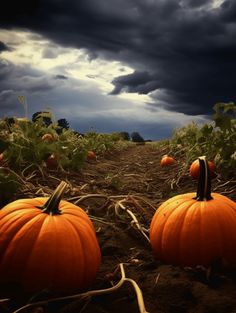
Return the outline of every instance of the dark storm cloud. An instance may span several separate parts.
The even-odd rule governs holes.
[[[158,81],[147,72],[137,72],[137,71],[132,74],[124,75],[125,76],[120,76],[114,79],[112,82],[115,86],[115,87],[111,92],[110,94],[114,94],[113,95],[121,93],[122,91],[131,92],[136,92],[140,94],[146,94],[158,88]]]
[[[59,74],[55,76],[55,79],[64,80],[68,79],[68,77],[64,75]]]
[[[0,80],[1,82],[0,87],[0,91],[9,90],[25,90],[30,93],[31,92],[42,92],[54,88],[53,80],[49,78],[44,76],[44,74],[27,66],[16,66],[12,63],[3,59],[0,59]]]
[[[184,3],[186,6],[193,7],[193,8],[200,7],[203,5],[205,5],[210,2],[212,1],[207,0],[209,1],[205,0],[185,0]]]
[[[6,44],[1,41],[0,42],[0,53],[4,51],[10,51],[13,50],[6,45]]]
[[[153,100],[152,106],[163,106],[169,110],[177,111],[189,114],[210,114],[213,104],[219,101],[231,101],[235,99],[236,91],[236,82],[232,77],[236,70],[236,62],[235,58],[236,48],[236,2],[232,0],[226,0],[218,9],[209,9],[211,1],[195,0],[102,0],[98,1],[92,0],[59,0],[41,0],[28,2],[24,0],[13,5],[8,1],[5,9],[1,9],[0,16],[0,25],[4,28],[12,28],[17,27],[30,29],[43,35],[57,43],[69,47],[75,47],[87,49],[91,59],[100,56],[111,59],[120,60],[135,69],[133,74],[118,77],[113,80],[114,88],[112,94],[124,92],[133,92],[150,94]]]
[[[36,97],[54,89],[58,84],[55,78],[46,77],[45,74],[31,68],[27,66],[17,66],[10,62],[0,58],[0,117],[7,115],[9,116],[14,115],[17,113],[21,113],[22,109],[19,105],[17,100],[17,96],[22,93],[26,95],[34,96]]]

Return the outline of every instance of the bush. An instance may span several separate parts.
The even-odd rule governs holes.
[[[145,142],[142,136],[137,132],[134,132],[131,134],[131,138],[133,142]]]

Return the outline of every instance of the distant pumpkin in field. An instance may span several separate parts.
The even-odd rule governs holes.
[[[199,159],[196,159],[191,165],[189,171],[191,177],[195,179],[197,179],[199,177],[200,167]],[[210,172],[210,176],[211,178],[215,178],[217,176],[215,172],[216,167],[214,162],[212,161],[208,161],[208,164]]]
[[[87,154],[87,160],[95,160],[96,158],[96,153],[93,151],[88,151]]]
[[[162,167],[163,166],[167,166],[171,165],[175,163],[175,159],[172,157],[168,155],[164,155],[161,159],[160,163]]]
[[[51,135],[53,134],[47,133],[42,136],[42,140],[48,142],[52,142],[56,140],[55,136]]]
[[[2,152],[0,155],[0,166],[3,165],[4,161],[4,157]]]
[[[58,161],[57,157],[53,154],[52,154],[48,156],[45,161],[47,168],[52,169],[56,169],[58,165]]]

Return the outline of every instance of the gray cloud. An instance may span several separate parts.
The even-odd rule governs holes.
[[[11,51],[13,50],[4,43],[5,42],[0,41],[0,53],[4,51]]]
[[[17,99],[17,96],[23,93],[26,97],[32,97],[35,99],[39,98],[40,100],[44,94],[47,94],[57,88],[57,86],[60,86],[60,80],[56,80],[55,78],[47,76],[39,71],[35,70],[28,66],[17,66],[10,62],[3,59],[0,59],[0,113],[1,117],[8,115],[9,116],[13,116],[19,114],[23,114],[24,112],[22,108]]]
[[[52,48],[50,49],[51,48],[46,48],[43,50],[42,57],[44,58],[53,59],[57,57],[58,55],[56,50]]]
[[[132,74],[131,74],[120,76],[114,79],[112,82],[115,87],[111,92],[110,94],[114,94],[113,95],[121,93],[122,91],[131,92],[136,92],[140,94],[147,94],[152,91],[158,88],[160,85],[156,79],[156,78],[151,75],[147,72],[140,72],[136,71]]]
[[[113,80],[114,88],[111,94],[115,95],[124,92],[148,93],[153,99],[153,105],[162,106],[169,110],[190,114],[210,114],[214,103],[221,101],[232,101],[235,97],[236,83],[232,76],[236,69],[235,53],[236,49],[236,3],[232,0],[226,0],[218,9],[210,9],[211,1],[195,0],[112,0],[101,0],[95,4],[94,0],[63,0],[59,1],[51,0],[29,1],[24,0],[12,6],[8,0],[5,9],[1,9],[0,16],[0,26],[10,29],[15,28],[29,29],[40,34],[65,47],[83,48],[87,50],[91,59],[101,56],[107,59],[119,60],[135,69],[134,74],[119,76]],[[45,50],[45,56],[50,56],[49,50]]]
[[[64,75],[59,74],[55,76],[55,79],[63,80],[67,80],[68,78],[68,77]]]
[[[99,133],[110,133],[115,132],[126,131],[130,134],[135,131],[139,132],[142,137],[146,140],[148,139],[155,140],[159,140],[170,137],[173,131],[173,123],[155,122],[148,123],[142,122],[137,123],[122,119],[111,119],[107,117],[102,117],[86,118],[80,119],[79,117],[76,119],[70,118],[70,125],[73,129],[77,129],[80,133],[86,133],[92,129]],[[180,125],[175,124],[179,127]]]

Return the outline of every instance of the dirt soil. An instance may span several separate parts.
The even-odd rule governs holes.
[[[134,145],[120,152],[113,152],[86,163],[80,173],[60,173],[53,171],[48,172],[46,177],[36,176],[31,179],[32,187],[30,196],[45,195],[57,186],[61,179],[65,180],[70,183],[70,187],[64,198],[77,204],[87,212],[93,221],[102,253],[102,262],[97,278],[90,290],[109,288],[118,283],[121,277],[119,264],[123,263],[126,277],[135,281],[141,289],[146,309],[148,313],[236,313],[236,272],[227,271],[220,266],[213,266],[207,269],[200,266],[196,268],[179,267],[166,264],[154,259],[151,248],[147,239],[149,226],[155,211],[161,203],[174,195],[196,190],[196,182],[190,177],[182,159],[178,159],[174,165],[167,167],[160,167],[160,157],[168,151],[161,151],[148,144],[144,145]],[[127,281],[113,293],[80,299],[71,299],[56,301],[25,310],[24,312],[93,313],[136,313],[140,312],[135,291],[131,283]],[[236,201],[235,181],[222,181],[219,176],[212,181],[212,189],[223,194]],[[24,304],[26,300],[14,298],[8,302],[0,303],[0,312],[12,312]],[[33,297],[33,301],[48,299],[57,295],[43,293]],[[143,234],[138,230],[128,211],[133,213],[143,230]],[[27,195],[27,190],[17,196],[22,197]]]

